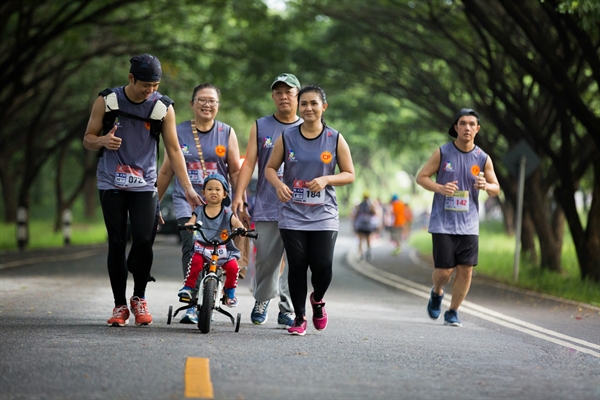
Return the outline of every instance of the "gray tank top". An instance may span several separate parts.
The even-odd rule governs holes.
[[[202,222],[203,231],[205,236],[209,239],[215,239],[222,241],[220,237],[222,231],[231,232],[231,220],[233,213],[229,207],[223,207],[218,215],[212,219],[205,214],[204,205],[197,207],[194,211],[197,217],[197,221]],[[226,262],[232,259],[239,260],[241,253],[231,240],[227,245],[222,246],[218,249],[219,253],[218,265],[222,265]],[[194,235],[194,251],[203,254],[207,259],[211,259],[212,247],[209,243],[206,243],[200,234],[196,232]]]
[[[114,123],[119,125],[114,135],[123,139],[119,150],[109,150],[105,148],[102,156],[99,160],[97,170],[98,190],[125,190],[139,192],[156,191],[155,183],[157,179],[156,144],[156,139],[150,135],[150,128],[149,124],[139,120],[120,115]],[[124,87],[112,88],[116,95],[120,110],[130,114],[145,118],[149,117],[156,101],[163,96],[158,92],[154,92],[148,99],[141,103],[133,103],[125,96]]]
[[[227,178],[228,174],[227,157],[228,145],[231,127],[223,122],[216,120],[211,130],[207,132],[198,131],[192,134],[190,119],[177,125],[177,133],[179,144],[185,159],[188,175],[195,190],[198,194],[201,194],[204,178],[203,171],[194,136],[199,134],[201,148],[207,173],[218,173]],[[176,212],[176,218],[189,218],[192,214],[192,209],[185,197],[185,193],[179,180],[175,177],[175,184],[173,194],[173,202]]]
[[[339,133],[335,130],[326,126],[319,136],[313,139],[308,139],[301,135],[301,125],[283,131],[284,157],[284,167],[283,181],[293,192],[291,200],[282,204],[278,226],[282,229],[314,231],[339,231],[339,217],[335,190],[333,186],[328,186],[320,192],[314,194],[304,187],[305,183],[317,177],[334,174],[337,164],[337,148]]]
[[[477,146],[469,152],[465,153],[458,149],[452,141],[440,147],[441,159],[435,182],[442,184],[452,181],[458,181],[459,190],[451,198],[438,193],[434,194],[433,202],[428,232],[433,233],[439,233],[457,235],[479,235],[479,208],[478,199],[479,191],[474,186],[478,173],[484,170],[488,155]]]
[[[257,157],[258,171],[257,192],[252,217],[253,221],[277,221],[279,218],[279,211],[281,204],[277,197],[275,189],[265,178],[264,172],[270,158],[275,142],[281,135],[283,131],[291,127],[297,126],[304,121],[300,118],[292,123],[283,123],[277,120],[273,114],[256,120],[257,141]],[[283,173],[283,164],[277,174],[281,177]]]

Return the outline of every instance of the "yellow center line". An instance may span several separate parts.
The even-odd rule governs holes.
[[[202,358],[188,357],[186,363],[184,381],[185,385],[184,396],[187,398],[196,398],[213,399],[214,395],[212,383],[210,377],[209,358]]]

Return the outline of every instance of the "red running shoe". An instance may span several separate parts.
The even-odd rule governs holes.
[[[121,305],[123,306],[118,306],[113,309],[113,314],[111,318],[106,322],[110,326],[120,326],[122,327],[128,324],[130,315],[129,311],[126,305]]]
[[[152,317],[147,308],[147,303],[145,299],[142,299],[136,296],[132,296],[130,300],[130,308],[135,317],[135,322],[136,326],[144,325],[148,325],[152,323]]]

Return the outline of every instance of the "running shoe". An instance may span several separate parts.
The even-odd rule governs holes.
[[[458,314],[456,310],[450,309],[444,313],[444,325],[459,327],[462,327],[462,323],[458,318]]]
[[[322,331],[326,328],[328,323],[328,319],[327,314],[325,310],[325,302],[321,301],[322,302],[315,302],[313,298],[314,292],[310,296],[310,301],[313,311],[313,324],[318,331]]]
[[[432,287],[429,301],[427,306],[427,310],[429,315],[432,319],[436,320],[440,317],[441,311],[441,304],[444,296],[444,292],[440,295],[434,293],[434,288]]]
[[[135,322],[136,326],[144,325],[148,325],[152,323],[152,317],[147,308],[147,303],[145,299],[136,296],[132,296],[130,300],[130,311],[134,314],[135,318]]]
[[[292,334],[293,335],[298,335],[302,336],[305,335],[307,327],[307,321],[302,317],[298,317],[294,320],[294,324],[290,327],[288,329],[288,333]]]
[[[113,309],[113,314],[111,318],[106,322],[110,326],[119,326],[123,327],[129,323],[129,318],[130,314],[128,309],[126,305],[121,305],[123,306],[118,306]]]
[[[251,313],[251,321],[255,324],[263,324],[267,321],[268,317],[268,313],[267,311],[270,300],[262,302],[256,301],[253,309]]]
[[[187,309],[186,313],[185,313],[180,321],[180,323],[185,324],[197,324],[198,322],[198,317],[196,313],[196,311],[194,307]]]
[[[291,327],[294,323],[294,313],[288,312],[279,312],[278,317],[278,328],[286,329]]]

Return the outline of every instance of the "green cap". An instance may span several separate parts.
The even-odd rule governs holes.
[[[275,79],[270,88],[272,90],[273,90],[274,85],[278,83],[279,82],[285,83],[286,85],[300,89],[301,87],[299,80],[292,74],[288,73],[282,73]]]

